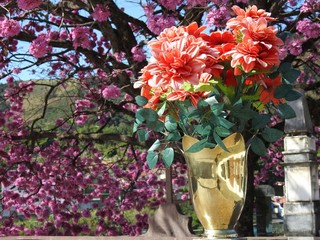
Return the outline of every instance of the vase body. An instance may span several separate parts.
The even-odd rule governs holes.
[[[246,154],[245,143],[242,135],[238,133],[234,133],[228,137],[223,141],[228,151],[225,151],[218,146],[213,149],[206,148],[196,153],[190,153],[186,150],[199,140],[189,136],[184,136],[182,142],[184,153],[188,168],[188,176],[190,188],[190,193],[193,205],[198,218],[205,230],[204,234],[209,238],[231,238],[237,236],[234,227],[241,213],[244,204],[246,189],[247,170],[246,163]]]

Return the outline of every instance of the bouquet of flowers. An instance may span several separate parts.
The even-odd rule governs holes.
[[[297,99],[299,95],[293,88],[292,84],[299,75],[299,71],[291,68],[291,64],[280,61],[280,48],[284,41],[277,36],[277,27],[269,25],[276,20],[269,13],[254,6],[244,9],[234,5],[233,10],[236,16],[228,21],[226,26],[228,30],[205,33],[205,26],[200,26],[196,23],[192,23],[188,26],[172,27],[164,30],[155,40],[151,40],[148,44],[151,51],[151,57],[147,66],[143,67],[141,77],[135,84],[135,88],[141,88],[141,96],[136,97],[137,104],[144,107],[136,111],[136,120],[133,131],[137,133],[139,141],[146,141],[151,132],[161,132],[164,137],[155,141],[148,151],[147,160],[151,168],[158,162],[159,153],[167,167],[172,163],[174,156],[174,149],[171,143],[180,141],[183,135],[190,135],[200,140],[187,151],[195,152],[205,148],[212,148],[218,145],[227,151],[222,140],[234,132],[244,133],[253,152],[260,155],[265,155],[267,143],[275,141],[282,136],[282,131],[272,127],[270,123],[273,116],[284,118],[294,117],[294,112],[286,102]]]

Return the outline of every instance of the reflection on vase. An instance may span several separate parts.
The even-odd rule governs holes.
[[[228,150],[228,152],[217,146],[213,149],[204,149],[195,153],[188,153],[186,150],[199,140],[186,135],[182,142],[184,153],[188,167],[188,174],[190,186],[190,191],[195,211],[199,219],[205,230],[205,234],[209,237],[236,237],[234,227],[241,213],[242,208],[244,204],[244,200],[246,189],[246,152],[244,139],[241,134],[235,133],[228,137],[223,141]]]

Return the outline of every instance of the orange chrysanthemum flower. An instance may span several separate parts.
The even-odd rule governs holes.
[[[237,16],[237,17],[230,19],[227,23],[227,27],[233,29],[238,29],[246,25],[243,21],[244,19],[249,18],[256,19],[260,18],[264,18],[269,21],[272,21],[276,19],[270,16],[271,14],[262,9],[258,9],[257,6],[254,5],[249,7],[245,10],[241,9],[240,7],[235,5],[235,6],[232,7],[232,9]]]
[[[231,63],[231,67],[235,68],[240,66],[244,72],[248,73],[254,70],[265,70],[269,69],[274,66],[280,64],[279,55],[277,49],[273,47],[269,49],[260,43],[256,43],[250,39],[244,39],[244,41],[240,43],[236,46],[234,50],[231,51],[227,54],[231,54],[232,58]]]
[[[260,97],[260,101],[265,104],[266,104],[269,102],[271,102],[275,104],[276,105],[278,105],[284,101],[282,99],[278,99],[274,97],[274,92],[277,86],[278,86],[282,84],[280,75],[277,76],[277,77],[273,79],[269,78],[264,79],[261,89]]]
[[[209,46],[218,50],[220,54],[220,59],[224,61],[225,60],[227,60],[224,54],[225,53],[233,49],[236,43],[234,36],[231,32],[226,31],[222,32],[218,31],[217,32],[213,32],[209,35],[203,34],[202,37],[205,41],[207,41]]]
[[[199,99],[201,99],[207,97],[209,93],[207,92],[187,92],[183,90],[179,91],[176,91],[171,93],[167,95],[167,100],[170,101],[183,101],[187,99],[190,99],[193,106],[197,106],[198,104]]]
[[[162,44],[166,42],[173,42],[177,41],[187,35],[190,35],[196,37],[194,38],[199,38],[201,34],[206,28],[206,26],[203,26],[199,27],[197,23],[195,22],[194,22],[187,26],[175,27],[168,28],[161,32],[157,39],[149,41],[148,46],[154,51],[161,49]]]
[[[204,29],[203,27],[199,27],[195,22],[186,27],[174,27],[164,30],[157,39],[149,42],[152,56],[147,66],[142,69],[142,74],[139,80],[135,85],[135,87],[139,87],[150,88],[150,92],[144,96],[150,99],[159,99],[159,96],[165,96],[169,94],[173,95],[177,92],[183,92],[183,87],[185,83],[188,83],[197,86],[202,80],[203,76],[210,79],[214,75],[219,76],[220,72],[223,67],[222,65],[218,64],[219,56],[219,51],[216,49],[209,46],[207,42],[200,37],[201,33]],[[198,97],[189,96],[195,99]],[[158,97],[153,98],[153,94]]]
[[[274,47],[275,46],[279,46],[283,45],[283,41],[279,38],[276,35],[278,31],[275,27],[271,26],[268,26],[268,21],[264,18],[258,18],[260,19],[254,21],[252,18],[247,18],[243,21],[246,23],[246,29],[243,30],[243,34],[250,38],[254,41],[257,41],[263,44],[268,48]]]
[[[234,71],[231,69],[230,69],[226,71],[226,75],[224,80],[224,84],[228,86],[236,86],[237,84],[237,82],[235,78]]]

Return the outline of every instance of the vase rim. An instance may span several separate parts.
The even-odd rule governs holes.
[[[222,140],[222,142],[230,147],[232,147],[238,144],[245,144],[244,141],[244,139],[241,133],[237,132],[231,134]],[[182,138],[182,152],[184,153],[194,144],[199,141],[198,139],[189,135],[185,134]],[[214,149],[219,148],[221,147],[217,145],[213,148],[205,148],[202,150],[207,149]]]

